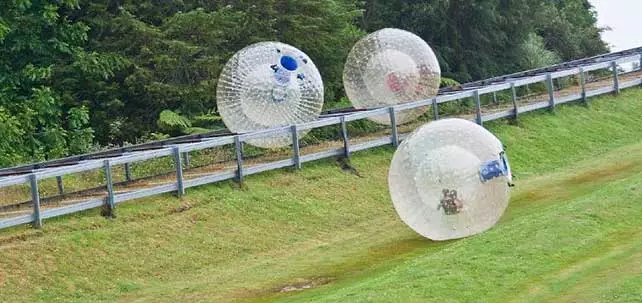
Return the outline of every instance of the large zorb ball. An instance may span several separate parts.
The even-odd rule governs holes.
[[[231,132],[244,133],[302,123],[316,120],[322,110],[324,89],[319,71],[307,55],[293,46],[277,42],[262,42],[245,47],[234,55],[223,68],[218,81],[217,90],[217,106],[224,123]],[[248,139],[246,143],[265,148],[273,148],[285,146],[293,142],[291,134],[284,134],[263,138]],[[308,131],[300,131],[298,136],[302,136]]]
[[[418,233],[432,240],[445,240],[465,237],[486,231],[497,223],[507,206],[509,199],[509,185],[512,180],[510,169],[502,144],[495,136],[481,126],[464,119],[445,119],[429,123],[419,128],[403,141],[394,155],[389,173],[389,187],[394,207],[402,220]]]
[[[349,54],[344,68],[343,81],[346,93],[353,106],[358,109],[382,107],[432,98],[438,93],[441,72],[437,58],[429,45],[419,37],[410,32],[398,29],[386,28],[372,33],[357,42]],[[425,112],[426,107],[401,112],[396,118],[396,123],[401,124],[412,121]],[[389,116],[378,116],[370,119],[382,124],[390,124]]]

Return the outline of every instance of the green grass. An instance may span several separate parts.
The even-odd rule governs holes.
[[[642,301],[642,216],[642,114],[642,90],[626,90],[621,96],[596,98],[592,107],[562,106],[553,115],[546,112],[522,116],[520,128],[496,121],[487,126],[505,142],[517,181],[509,208],[499,224],[488,232],[465,239],[436,243],[419,237],[401,222],[392,208],[387,187],[387,169],[394,149],[384,148],[355,154],[352,161],[364,178],[343,172],[329,160],[305,165],[302,171],[283,170],[251,176],[242,190],[230,182],[193,189],[183,199],[165,195],[119,205],[116,219],[110,221],[99,216],[97,210],[45,221],[45,228],[39,231],[21,227],[0,232],[0,302],[169,302],[186,301],[221,302],[238,301],[419,302],[590,301],[619,302]],[[302,289],[281,294],[282,289]]]

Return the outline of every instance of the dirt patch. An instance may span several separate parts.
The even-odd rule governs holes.
[[[557,193],[553,193],[549,187],[547,191],[540,190],[524,192],[517,195],[511,200],[511,204],[521,204],[521,202],[528,202],[543,201],[551,199],[555,197],[560,197]]]
[[[170,214],[174,214],[181,213],[185,212],[189,210],[193,207],[192,204],[185,202],[183,202],[180,207],[173,209],[168,213]]]
[[[29,230],[31,231],[26,231],[21,233],[15,234],[9,234],[5,237],[0,237],[0,248],[4,245],[16,242],[25,242],[32,239],[42,236],[42,232],[33,230]]]
[[[319,287],[330,283],[337,279],[328,277],[323,277],[319,278],[315,278],[307,281],[302,282],[298,282],[286,285],[280,288],[279,293],[285,293],[297,291],[302,291],[313,288]]]
[[[338,157],[336,161],[337,163],[343,171],[356,175],[358,177],[362,178],[362,176],[359,172],[355,167],[351,165],[350,160],[344,157]]]
[[[236,301],[249,302],[268,302],[276,298],[293,294],[348,279],[353,279],[362,275],[366,272],[375,268],[379,268],[384,263],[388,266],[392,266],[415,255],[416,252],[422,251],[421,249],[445,244],[451,241],[436,242],[426,239],[417,235],[413,235],[403,239],[393,241],[377,246],[373,247],[362,253],[353,255],[346,262],[329,266],[321,276],[295,279],[291,282],[286,283],[272,288],[268,288],[261,290],[237,290],[231,296],[237,298]]]
[[[635,168],[642,165],[642,161],[638,160],[637,161],[625,162],[621,162],[614,165],[584,172],[584,173],[571,177],[563,182],[565,186],[578,186],[592,184],[600,184],[611,180],[615,180],[619,178],[630,174],[637,170]]]

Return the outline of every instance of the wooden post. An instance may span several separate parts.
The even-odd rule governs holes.
[[[58,191],[58,194],[61,195],[64,193],[64,186],[62,178],[62,176],[57,176],[56,179]]]
[[[586,96],[586,75],[584,69],[585,68],[580,68],[580,77],[581,95],[582,101],[585,106],[589,106],[588,99]]]
[[[514,115],[514,119],[515,123],[518,123],[519,121],[519,113],[517,101],[517,93],[516,89],[515,84],[513,81],[511,84],[512,99]]]
[[[476,122],[481,126],[483,126],[482,114],[481,109],[480,97],[478,89],[473,92],[473,96],[476,107]]]
[[[433,98],[432,101],[432,105],[434,114],[434,118],[435,120],[439,120],[439,109],[437,101],[437,98]]]
[[[243,159],[242,142],[239,136],[238,135],[234,137],[235,145],[235,152],[237,160],[237,182],[242,183],[244,178],[243,169]]]
[[[395,108],[393,107],[389,107],[389,112],[391,125],[392,131],[392,142],[393,146],[397,147],[399,143],[398,138],[398,132],[396,120]]]
[[[620,93],[619,81],[618,68],[617,62],[613,61],[611,64],[613,72],[613,78],[614,92],[616,95]]]
[[[33,220],[34,222],[33,227],[37,229],[42,228],[42,222],[40,208],[40,199],[38,186],[38,182],[36,174],[29,175],[32,198],[33,208],[34,209],[33,216]]]
[[[341,116],[341,134],[344,145],[344,156],[347,160],[350,156],[349,141],[347,129],[347,124],[345,120],[345,116]]]
[[[107,217],[113,217],[114,215],[115,203],[113,185],[112,173],[111,164],[109,160],[104,160],[104,169],[106,178],[107,198],[105,208],[103,215]]]
[[[177,194],[180,198],[181,197],[186,194],[185,193],[183,174],[183,169],[180,148],[176,145],[173,149],[174,160],[176,168],[177,188]]]
[[[293,155],[294,167],[297,169],[301,169],[300,152],[299,139],[297,127],[296,125],[292,125],[291,127],[292,137]]]
[[[551,111],[554,111],[555,107],[555,101],[554,92],[553,81],[551,73],[548,73],[546,77],[546,82],[549,95],[549,107]]]
[[[127,182],[131,182],[132,180],[131,167],[130,163],[125,163],[125,174],[126,180]]]

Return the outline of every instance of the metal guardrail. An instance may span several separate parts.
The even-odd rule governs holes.
[[[187,135],[151,142],[133,145],[85,154],[71,156],[63,158],[7,168],[0,168],[0,177],[23,174],[27,174],[39,169],[54,167],[73,165],[83,161],[94,159],[101,159],[129,154],[127,153],[158,149],[177,144],[190,143],[205,141],[213,138],[226,136],[237,135],[227,130],[221,130],[191,135]],[[512,82],[519,83],[522,79],[548,73],[553,73],[562,70],[568,71],[575,68],[623,58],[642,53],[642,47],[641,47],[579,59],[545,67],[515,73],[467,83],[453,87],[445,87],[439,89],[439,95],[443,95],[452,94],[463,91],[468,91],[476,89],[482,89],[491,84],[501,84],[508,85]],[[321,118],[341,116],[356,112],[363,112],[370,109],[356,109],[352,107],[345,107],[336,109],[326,110],[321,114]]]
[[[307,123],[249,133],[202,139],[198,142],[171,145],[152,150],[126,153],[101,159],[80,160],[75,164],[62,167],[54,167],[36,170],[29,174],[0,178],[0,188],[29,183],[33,208],[32,214],[0,220],[0,229],[27,223],[32,223],[34,227],[40,228],[44,219],[55,217],[99,207],[112,211],[118,204],[139,198],[171,192],[176,192],[179,196],[184,195],[187,188],[233,179],[242,180],[246,176],[280,168],[290,167],[301,168],[302,163],[338,156],[348,157],[354,152],[392,144],[396,147],[406,136],[398,134],[398,126],[395,122],[397,112],[432,105],[435,110],[435,119],[439,118],[437,108],[438,104],[469,98],[474,98],[476,109],[474,121],[483,126],[484,122],[505,118],[516,118],[520,114],[544,108],[553,109],[557,105],[577,100],[587,101],[589,97],[615,92],[628,88],[642,85],[642,77],[624,83],[620,83],[617,64],[642,61],[642,55],[635,55],[609,61],[523,78],[509,82],[490,85],[449,95],[442,95],[431,99],[396,105],[390,107],[356,112],[337,117],[326,118]],[[94,198],[74,204],[53,209],[41,210],[40,206],[39,181],[43,179],[62,176],[101,168],[105,172],[107,194],[105,198]],[[129,165],[136,162],[167,156],[172,157],[176,171],[176,182],[123,193],[114,193],[112,176],[112,167],[116,165]],[[236,168],[188,180],[184,179],[181,155],[188,152],[227,145],[235,145]],[[252,138],[260,138],[287,133],[291,133],[293,157],[287,159],[246,167],[243,162],[243,142]],[[343,147],[301,156],[298,133],[302,130],[309,130],[332,125],[340,125]],[[358,144],[350,145],[346,124],[349,122],[388,114],[391,122],[391,135]],[[513,101],[512,108],[486,115],[482,114],[480,96],[486,94],[499,92],[511,88]],[[549,99],[519,107],[517,101],[515,88],[544,81],[548,89]],[[558,98],[554,94],[553,79],[579,74],[581,81],[581,93]],[[613,82],[609,86],[587,91],[585,85],[585,76],[586,72],[608,68],[613,70]]]

